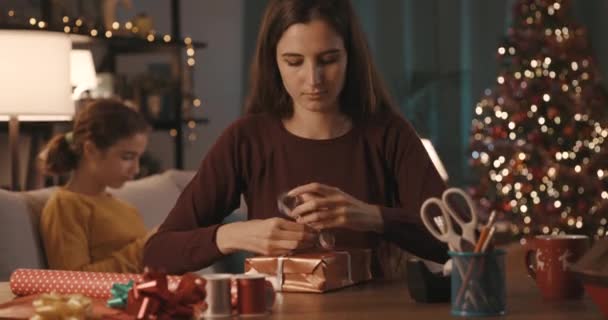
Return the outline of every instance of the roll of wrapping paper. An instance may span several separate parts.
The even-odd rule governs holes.
[[[119,283],[126,284],[131,280],[139,283],[143,280],[142,276],[138,274],[128,274],[78,271],[49,270],[33,269],[17,269],[11,275],[9,283],[12,293],[18,296],[23,296],[43,293],[74,294],[82,294],[88,297],[96,299],[107,299],[111,297],[111,288],[114,283]],[[177,276],[168,276],[169,288],[176,288],[181,278]]]

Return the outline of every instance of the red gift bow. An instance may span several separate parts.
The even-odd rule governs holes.
[[[143,276],[145,281],[135,284],[128,294],[127,307],[126,311],[138,320],[149,319],[163,319],[191,318],[200,314],[207,308],[205,301],[206,294],[205,287],[206,282],[203,278],[191,273],[184,274],[176,290],[172,292],[168,287],[167,276],[163,273],[146,270]]]

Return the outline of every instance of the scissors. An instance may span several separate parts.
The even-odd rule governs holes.
[[[476,243],[476,232],[478,220],[478,214],[474,206],[472,199],[463,191],[457,188],[448,188],[442,195],[442,199],[432,197],[426,200],[421,207],[421,217],[424,224],[432,235],[439,240],[448,244],[452,250],[463,251],[464,247],[474,247]],[[470,215],[470,220],[466,221],[450,204],[449,200],[454,198],[454,196],[463,198],[466,205],[466,209]],[[430,220],[432,218],[430,209],[433,205],[438,207],[441,212],[444,224],[443,228],[437,228],[435,223]],[[460,227],[462,234],[457,233],[452,223],[452,218]]]

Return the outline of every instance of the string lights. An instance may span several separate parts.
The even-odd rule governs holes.
[[[503,43],[496,52],[501,67],[494,89],[487,89],[479,103],[475,106],[471,138],[471,163],[480,176],[480,184],[474,191],[475,195],[488,210],[496,209],[512,222],[511,231],[516,234],[584,233],[598,237],[608,235],[606,224],[608,215],[608,96],[599,82],[597,69],[591,56],[584,29],[573,23],[569,13],[570,0],[518,0],[514,7],[514,21]]]
[[[142,36],[139,29],[132,21],[128,21],[123,24],[117,21],[113,22],[111,26],[111,30],[104,30],[101,28],[81,17],[75,18],[67,16],[63,16],[61,20],[61,26],[56,27],[57,31],[62,31],[68,34],[86,35],[95,38],[102,38],[109,39],[116,37],[140,39],[142,38],[146,40],[150,43],[162,43],[167,44],[176,43],[179,39],[173,39],[170,34],[159,35],[153,30]],[[49,24],[45,21],[39,19],[35,17],[20,17],[17,11],[13,9],[9,9],[5,16],[9,25],[41,30],[49,30]],[[192,75],[196,64],[195,51],[194,43],[190,37],[187,37],[183,40],[186,53],[185,68],[187,74]],[[187,115],[192,116],[193,110],[201,107],[201,100],[194,95],[192,85],[189,86],[182,109]],[[194,141],[197,139],[196,130],[197,125],[196,121],[187,121],[188,131],[188,141]],[[174,128],[169,130],[169,134],[173,137],[177,136],[177,129]],[[0,24],[4,20],[0,14]]]

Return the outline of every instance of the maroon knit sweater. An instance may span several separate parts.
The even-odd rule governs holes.
[[[203,160],[197,173],[185,189],[159,230],[145,245],[143,264],[177,274],[202,269],[222,257],[216,243],[216,232],[224,218],[239,207],[241,193],[247,202],[249,219],[265,219],[280,216],[277,206],[277,195],[298,186],[313,182],[318,182],[336,187],[362,201],[380,206],[384,224],[384,233],[336,230],[336,246],[377,248],[379,241],[383,238],[420,257],[441,262],[447,259],[447,247],[430,235],[421,222],[419,212],[422,202],[429,197],[441,195],[445,186],[412,126],[397,114],[390,112],[368,118],[364,124],[355,124],[346,135],[326,140],[314,140],[297,137],[286,130],[279,119],[268,114],[248,115],[238,120],[225,130]]]

